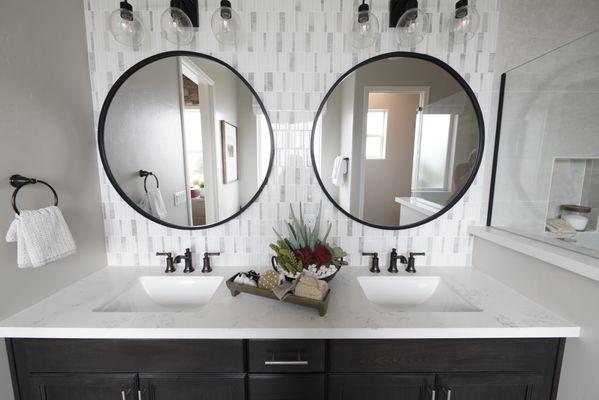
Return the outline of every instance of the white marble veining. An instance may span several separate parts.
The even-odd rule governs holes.
[[[233,298],[223,281],[208,304],[194,312],[94,312],[98,307],[127,290],[142,276],[158,276],[164,273],[156,267],[108,267],[82,280],[29,308],[0,322],[0,337],[71,338],[476,338],[503,337],[577,337],[581,329],[475,269],[459,267],[433,267],[419,268],[417,276],[439,276],[458,296],[483,311],[477,312],[387,312],[375,308],[366,298],[359,286],[357,277],[371,275],[366,268],[356,267],[342,270],[330,284],[332,291],[327,316],[319,317],[316,310],[244,294]],[[226,280],[240,268],[217,268],[210,276],[223,276]]]

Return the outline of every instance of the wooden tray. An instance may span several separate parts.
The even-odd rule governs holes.
[[[245,293],[258,296],[272,299],[280,301],[272,291],[256,287],[240,284],[233,281],[237,275],[236,274],[225,282],[227,286],[234,297],[241,293]],[[306,307],[317,309],[319,314],[321,317],[325,315],[327,311],[330,292],[330,288],[322,300],[317,300],[293,295],[289,295],[282,301],[285,302],[295,304]]]

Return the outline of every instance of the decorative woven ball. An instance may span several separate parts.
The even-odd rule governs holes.
[[[280,274],[272,270],[270,270],[261,274],[258,283],[259,288],[262,288],[267,290],[271,290],[280,284],[281,281]]]

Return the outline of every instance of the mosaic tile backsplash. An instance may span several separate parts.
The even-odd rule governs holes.
[[[369,259],[359,255],[363,250],[380,252],[382,266],[386,265],[391,248],[397,248],[399,252],[425,251],[427,256],[418,260],[421,265],[470,265],[471,241],[467,233],[468,226],[483,224],[486,198],[483,192],[483,171],[490,166],[490,160],[484,160],[478,178],[463,199],[449,212],[435,221],[410,230],[386,231],[364,226],[346,217],[329,202],[317,182],[310,162],[310,136],[315,113],[326,92],[341,74],[354,65],[374,55],[399,50],[425,53],[445,61],[463,76],[477,95],[487,123],[490,115],[498,18],[497,0],[471,0],[481,15],[480,33],[466,44],[455,46],[449,44],[441,28],[443,19],[450,15],[454,2],[449,0],[420,0],[420,5],[430,16],[430,35],[415,48],[401,48],[394,42],[388,20],[388,0],[371,0],[371,8],[381,22],[381,34],[373,48],[359,51],[351,48],[348,35],[351,17],[359,5],[357,0],[234,0],[232,5],[244,19],[247,32],[242,42],[234,46],[224,46],[218,43],[210,30],[210,17],[219,4],[219,0],[199,0],[200,25],[191,44],[180,48],[212,55],[232,65],[251,83],[263,100],[273,125],[275,144],[274,166],[267,184],[259,199],[238,218],[212,229],[189,231],[167,228],[147,220],[130,208],[112,188],[101,167],[101,191],[108,261],[110,266],[159,265],[164,261],[154,255],[158,251],[172,251],[178,254],[191,246],[197,264],[203,251],[220,251],[222,256],[213,258],[214,267],[228,265],[258,268],[268,265],[270,256],[268,244],[276,238],[271,228],[282,228],[281,223],[288,215],[289,204],[305,203],[307,214],[315,215],[319,203],[323,201],[323,218],[333,223],[331,241],[347,250],[350,265],[368,265]],[[124,71],[139,61],[157,53],[178,49],[160,36],[159,17],[168,4],[167,0],[133,0],[131,4],[144,21],[148,34],[141,48],[131,49],[117,43],[108,31],[109,14],[119,5],[117,0],[84,0],[92,94],[96,128],[102,104],[111,86]],[[492,136],[487,128],[487,139]]]

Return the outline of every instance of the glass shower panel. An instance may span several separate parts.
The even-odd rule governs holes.
[[[514,69],[506,73],[493,205],[491,225],[568,249],[599,257],[599,235],[597,222],[599,206],[599,85],[599,30]],[[585,216],[589,221],[584,231],[577,231],[559,222],[567,220],[561,206],[567,204],[590,207],[592,211]]]

